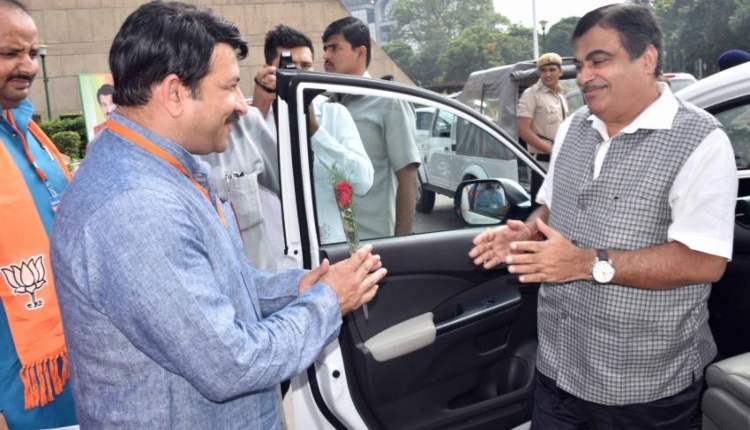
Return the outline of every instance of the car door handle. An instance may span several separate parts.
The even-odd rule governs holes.
[[[433,343],[436,336],[436,330],[432,312],[428,312],[404,321],[388,328],[373,336],[364,343],[364,348],[371,353],[374,359],[379,362],[386,361],[404,355],[422,348]]]
[[[519,294],[504,300],[487,299],[462,313],[454,318],[436,323],[436,334],[439,335],[456,329],[494,314],[513,307],[521,303],[521,295]]]

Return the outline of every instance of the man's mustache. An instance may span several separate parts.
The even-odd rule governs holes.
[[[587,84],[582,87],[581,88],[581,92],[584,94],[590,91],[605,88],[608,86],[605,84]]]
[[[34,81],[35,75],[31,74],[21,73],[16,73],[8,76],[7,80],[25,80],[29,82],[30,83]]]

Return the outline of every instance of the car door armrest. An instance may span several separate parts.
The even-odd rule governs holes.
[[[433,319],[433,315],[431,311],[417,316],[390,327],[373,336],[364,343],[366,350],[370,352],[375,360],[379,362],[383,362],[415,351],[433,343],[436,336],[436,329]]]

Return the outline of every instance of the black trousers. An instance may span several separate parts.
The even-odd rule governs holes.
[[[620,406],[608,406],[586,401],[570,394],[557,387],[555,381],[541,374],[537,369],[531,430],[611,430],[646,430],[650,429],[669,430],[701,429],[700,399],[704,388],[703,379],[695,382],[684,390],[672,396],[650,402]]]

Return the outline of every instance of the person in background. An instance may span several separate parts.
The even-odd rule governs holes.
[[[96,97],[100,108],[105,117],[105,121],[99,124],[94,127],[94,136],[98,135],[100,131],[106,127],[106,120],[108,120],[117,107],[113,100],[114,88],[111,84],[105,83],[97,90]]]
[[[746,62],[750,61],[750,53],[741,49],[731,49],[724,52],[718,57],[717,62],[720,71],[722,71]]]
[[[272,107],[276,87],[275,74],[282,52],[288,52],[294,65],[301,70],[312,70],[314,52],[311,40],[302,33],[288,26],[278,25],[266,34],[264,49],[266,64],[258,71],[253,99],[247,114],[241,117],[233,127],[227,151],[200,156],[212,166],[211,174],[220,196],[233,202],[240,224],[246,253],[254,265],[265,270],[275,271],[285,266],[282,215],[278,197],[280,193],[275,122]],[[321,243],[332,243],[346,240],[331,185],[331,173],[334,169],[350,182],[356,195],[362,195],[368,191],[372,183],[372,166],[364,150],[355,125],[347,110],[340,104],[325,101],[325,97],[315,97],[310,124],[311,145],[314,156],[313,172],[317,202],[318,221]]]
[[[562,73],[562,59],[557,53],[545,53],[536,61],[540,76],[539,81],[524,91],[518,103],[517,114],[518,135],[526,143],[529,150],[541,164],[547,167],[549,162],[553,142],[559,126],[568,114],[567,103],[559,83]]]
[[[58,303],[57,289],[49,257],[49,238],[56,209],[69,180],[69,174],[61,155],[47,136],[31,119],[34,108],[27,99],[31,85],[38,71],[37,59],[39,47],[37,28],[27,9],[16,0],[0,0],[0,104],[2,111],[0,122],[0,257],[0,333],[0,429],[29,430],[55,428],[77,424],[68,375],[68,355]]]
[[[337,337],[343,316],[375,297],[376,285],[386,272],[369,247],[363,247],[352,256],[334,265],[325,260],[313,271],[289,270],[274,275],[251,268],[243,251],[237,223],[229,204],[219,200],[209,183],[206,165],[192,155],[226,150],[232,123],[248,110],[240,85],[239,62],[249,51],[236,26],[209,11],[185,3],[155,1],[144,4],[127,17],[113,41],[109,56],[118,107],[65,193],[53,231],[51,250],[70,353],[70,364],[78,417],[83,428],[218,428],[277,429],[283,427],[278,383],[308,368],[326,344]]]
[[[341,94],[334,98],[348,109],[356,124],[365,149],[374,169],[373,186],[366,195],[355,200],[352,204],[361,238],[372,238],[411,234],[415,208],[418,182],[417,171],[420,159],[416,145],[415,126],[415,113],[412,106],[403,101],[377,97]],[[367,71],[371,58],[371,41],[368,27],[361,21],[352,17],[346,17],[330,23],[323,34],[325,69],[330,72],[370,77]]]
[[[707,112],[674,98],[667,85],[660,81],[662,33],[650,8],[624,3],[600,7],[581,17],[572,33],[578,82],[587,104],[561,125],[552,153],[550,170],[536,199],[541,206],[524,222],[513,221],[478,235],[469,254],[475,263],[489,269],[502,262],[524,283],[541,283],[538,295],[538,350],[532,428],[557,430],[600,428],[679,430],[700,428],[700,406],[704,369],[717,353],[709,325],[707,303],[712,283],[720,279],[732,254],[737,181],[733,149],[719,122]]]

